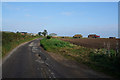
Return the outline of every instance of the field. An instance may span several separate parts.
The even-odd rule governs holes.
[[[119,60],[120,55],[116,55],[116,51],[111,49],[110,51],[109,49],[109,55],[107,49],[98,49],[85,47],[77,45],[72,44],[69,42],[62,41],[63,39],[62,40],[60,40],[55,38],[49,39],[45,39],[45,38],[41,40],[40,43],[43,48],[49,52],[51,52],[62,55],[63,56],[68,59],[70,59],[78,62],[79,63],[83,63],[94,69],[98,71],[101,71],[112,76],[118,77],[120,76],[119,69],[120,60]],[[64,39],[64,40],[68,40],[70,39],[68,39]],[[73,40],[74,40],[76,39],[71,39],[70,40]],[[77,39],[76,40],[80,40],[81,39]],[[94,39],[89,39],[92,40]]]
[[[95,49],[104,48],[108,49],[106,48],[114,49],[115,50],[118,46],[118,42],[120,42],[120,38],[118,41],[118,39],[114,39],[102,38],[92,39],[91,37],[90,39],[88,38],[74,39],[74,38],[69,39],[71,38],[60,38],[60,40],[67,41],[74,44],[86,47],[91,48],[97,48]]]

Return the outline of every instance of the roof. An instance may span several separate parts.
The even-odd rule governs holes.
[[[82,37],[82,35],[80,34],[76,34],[78,35],[74,35],[74,37]]]

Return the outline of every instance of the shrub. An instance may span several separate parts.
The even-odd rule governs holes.
[[[53,37],[51,36],[47,36],[47,39],[51,39]]]

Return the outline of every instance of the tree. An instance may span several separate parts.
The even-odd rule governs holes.
[[[46,36],[48,32],[46,31],[48,30],[43,30],[45,31],[41,33],[45,36]]]
[[[42,32],[38,32],[38,35],[41,36],[42,34]]]
[[[19,33],[19,31],[15,32],[18,33]]]

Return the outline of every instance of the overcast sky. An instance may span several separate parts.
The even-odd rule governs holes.
[[[92,33],[100,35],[102,37],[106,37],[113,36],[117,37],[118,35],[118,3],[116,2],[45,2],[47,3],[39,2],[4,2],[2,5],[2,22],[3,20],[2,29],[5,31],[11,31],[15,32],[18,31],[24,31],[32,33],[39,33],[37,32],[42,31],[45,29],[50,33],[57,33],[59,37],[60,36],[72,36],[75,34],[81,34],[86,37],[87,37],[87,35]]]

